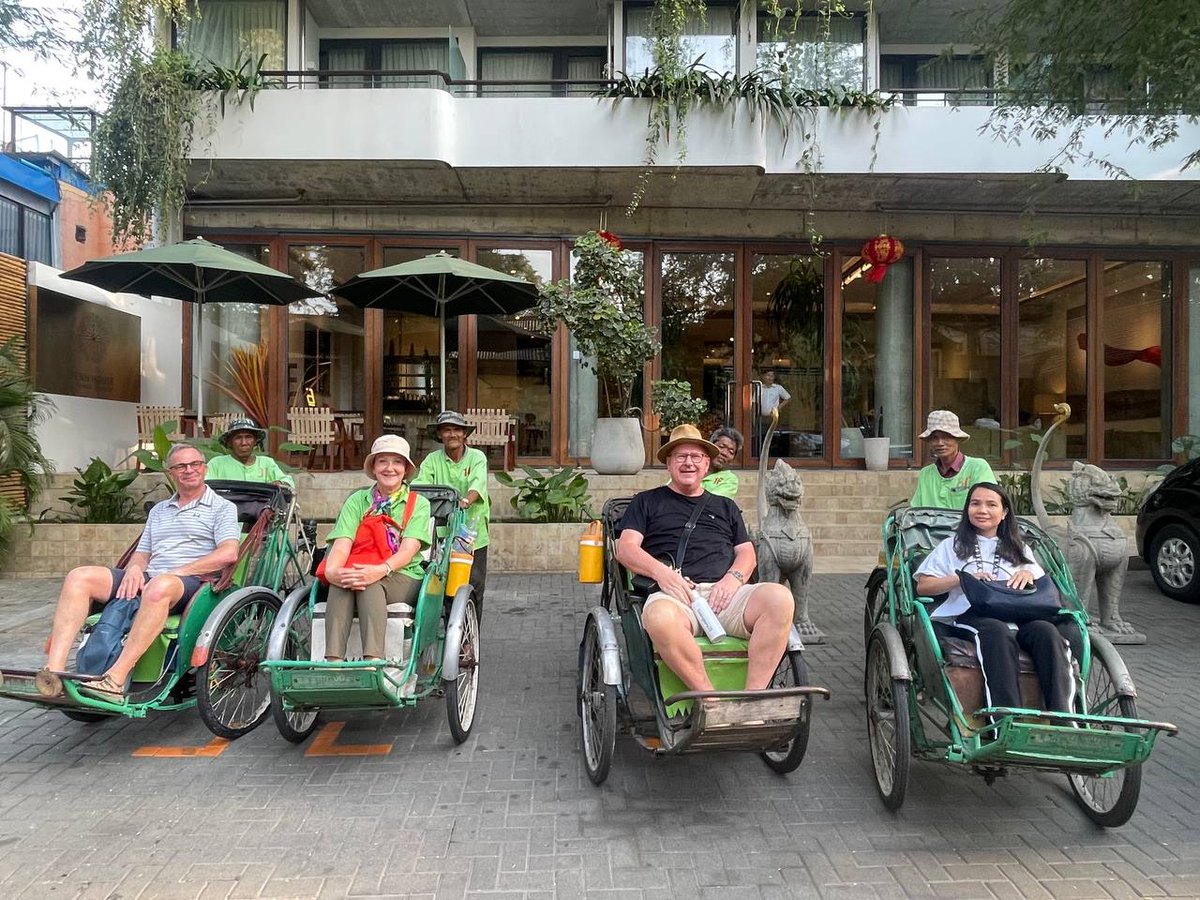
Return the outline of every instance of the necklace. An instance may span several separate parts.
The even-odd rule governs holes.
[[[973,555],[977,574],[985,571],[985,565],[982,558],[979,539],[977,535]],[[999,559],[994,549],[991,564],[991,573],[993,580],[998,579],[1000,575],[1000,570]]]

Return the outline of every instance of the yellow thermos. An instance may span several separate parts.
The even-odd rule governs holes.
[[[590,523],[580,537],[578,580],[582,583],[601,583],[603,579],[604,550],[603,541],[602,523],[598,520]]]

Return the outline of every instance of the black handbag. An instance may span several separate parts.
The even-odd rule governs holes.
[[[1023,589],[1011,588],[1002,580],[984,581],[961,569],[958,573],[961,586],[974,614],[1017,624],[1038,620],[1052,620],[1064,611],[1058,589],[1049,575],[1042,576]]]

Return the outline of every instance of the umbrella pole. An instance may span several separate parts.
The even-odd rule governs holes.
[[[445,304],[439,304],[440,320],[439,338],[440,342],[440,375],[439,384],[440,406],[437,412],[443,411],[446,407],[445,399],[446,395],[446,335]]]
[[[195,339],[194,343],[197,349],[196,358],[197,379],[196,396],[197,428],[202,432],[204,408],[203,404],[204,384],[204,364],[203,327],[203,315],[205,295],[205,288],[201,286],[197,294],[196,313],[196,326],[194,330]]]

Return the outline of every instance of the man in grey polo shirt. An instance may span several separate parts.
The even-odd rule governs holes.
[[[55,613],[46,668],[52,671],[64,671],[71,646],[95,600],[102,604],[114,599],[140,598],[140,604],[119,659],[100,680],[79,686],[80,691],[110,702],[124,702],[124,685],[138,660],[160,633],[172,609],[182,608],[202,584],[201,576],[215,573],[236,560],[239,550],[240,529],[235,505],[216,494],[205,483],[206,463],[199,449],[179,443],[168,452],[166,466],[178,489],[173,496],[153,506],[139,544],[126,567],[84,566],[73,569],[65,579]]]

